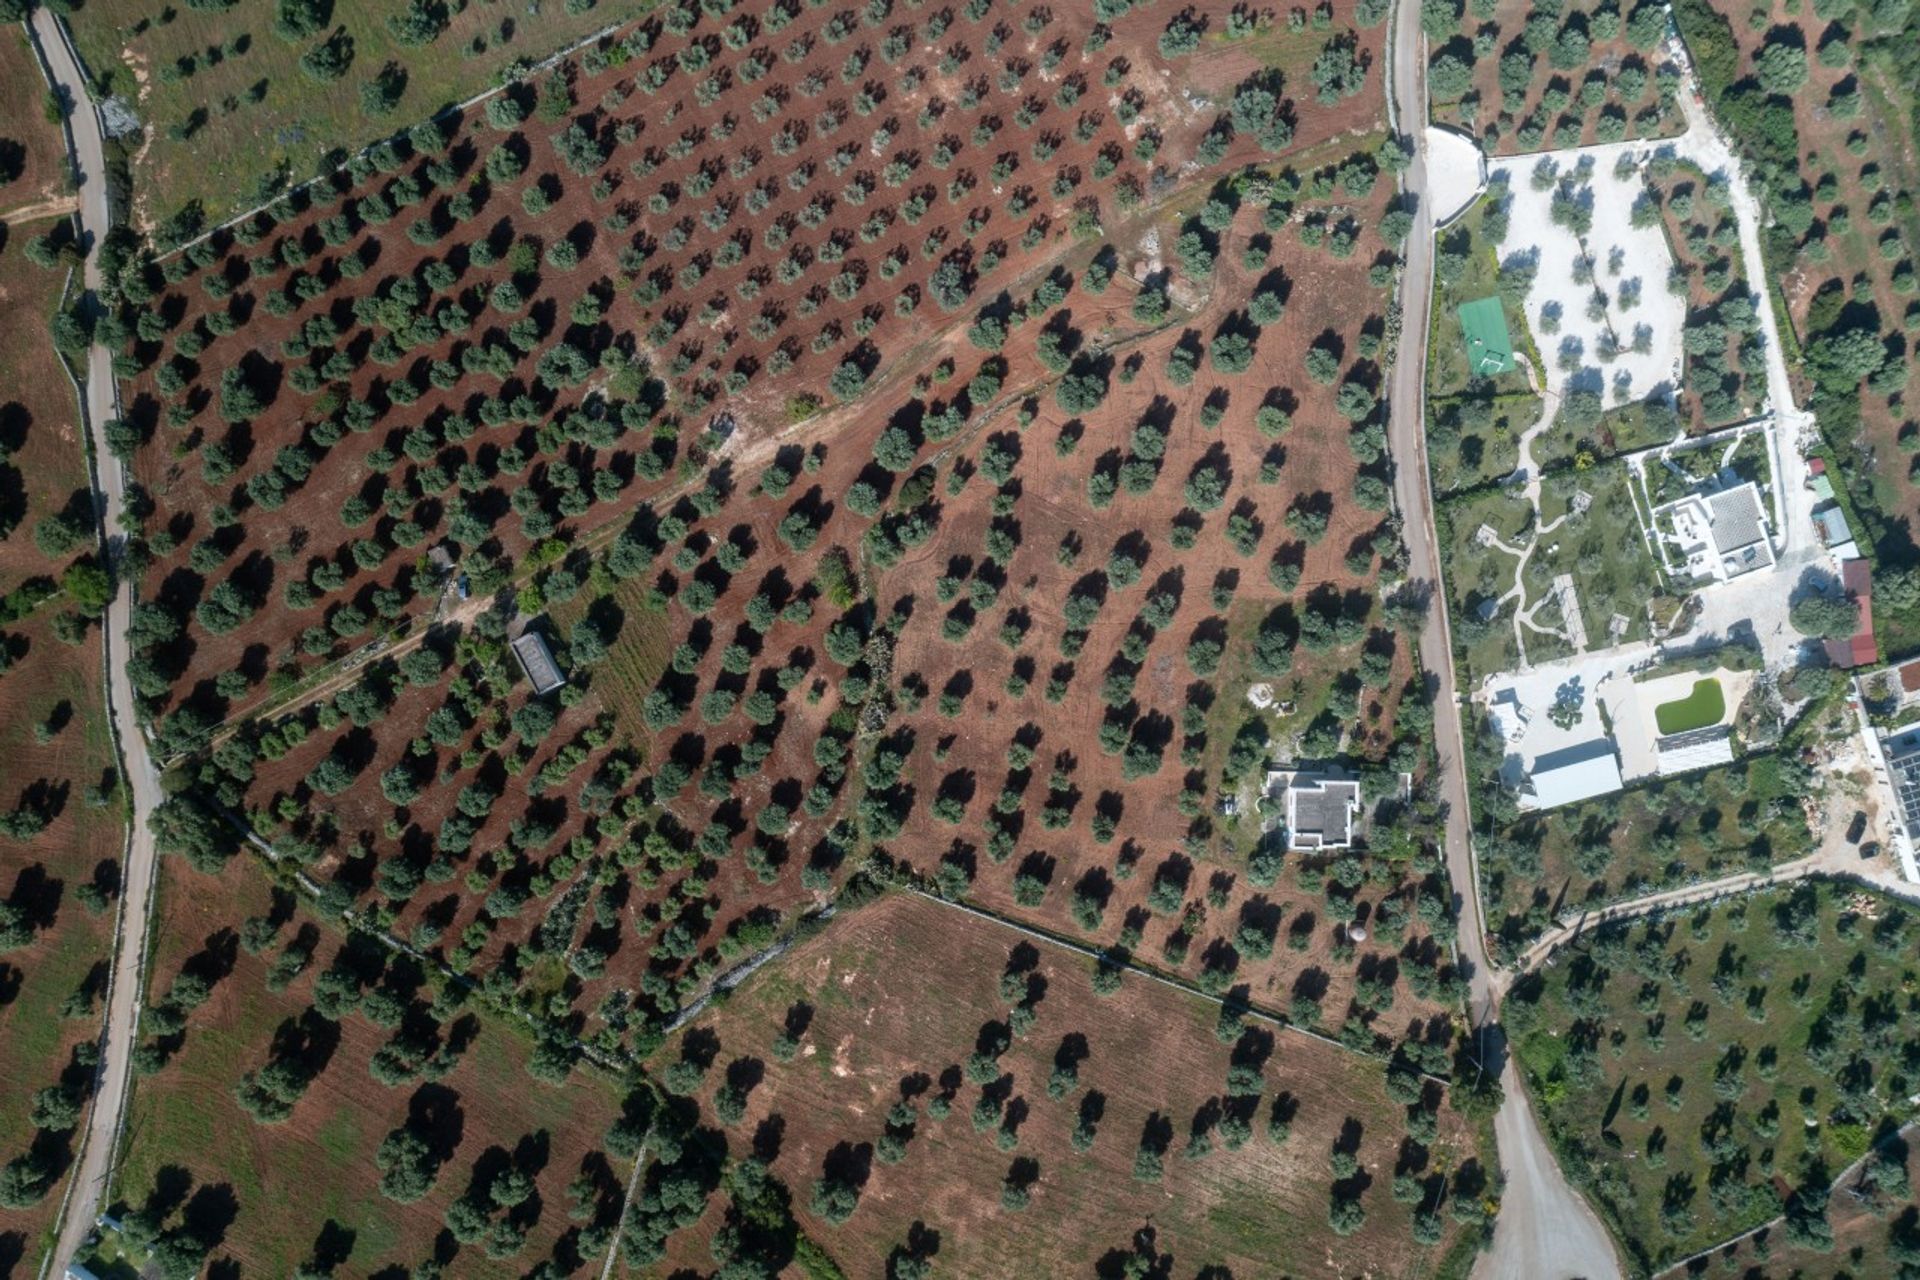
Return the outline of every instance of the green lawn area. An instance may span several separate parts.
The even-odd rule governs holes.
[[[1498,209],[1505,196],[1503,187],[1493,187],[1474,207],[1439,235],[1429,339],[1427,388],[1430,399],[1457,395],[1475,385],[1490,386],[1495,395],[1525,395],[1530,391],[1524,369],[1517,364],[1510,371],[1478,381],[1472,375],[1459,315],[1461,305],[1499,294],[1498,244],[1487,225],[1491,214],[1497,231],[1505,216]],[[1513,300],[1503,300],[1503,310],[1517,358],[1534,350],[1524,313]]]
[[[1661,590],[1658,568],[1640,532],[1629,485],[1629,473],[1624,463],[1611,463],[1585,469],[1555,472],[1544,479],[1540,502],[1540,518],[1543,529],[1565,515],[1566,521],[1540,537],[1541,546],[1528,561],[1526,571],[1528,603],[1545,597],[1556,574],[1568,574],[1573,578],[1590,650],[1608,645],[1610,620],[1616,613],[1628,619],[1623,640],[1641,639],[1649,632],[1645,604]],[[1583,515],[1574,513],[1578,494],[1586,493],[1589,502]]]
[[[1656,724],[1661,735],[1672,735],[1715,725],[1724,717],[1726,709],[1723,689],[1718,679],[1706,678],[1695,682],[1692,692],[1687,697],[1664,703],[1655,708]]]
[[[478,0],[448,7],[444,30],[429,43],[409,48],[397,39],[388,21],[408,9],[408,0],[331,0],[314,34],[288,41],[276,32],[277,0],[234,0],[229,4],[158,6],[138,0],[90,0],[72,11],[69,21],[88,70],[133,105],[149,132],[149,143],[136,155],[133,176],[143,220],[156,223],[197,200],[210,224],[271,196],[261,182],[279,170],[296,183],[328,167],[327,156],[336,149],[356,150],[491,86],[500,71],[515,60],[537,61],[604,27],[651,8],[647,0],[528,0]],[[351,42],[352,60],[343,78],[319,82],[302,69],[301,58],[336,30]],[[396,102],[376,115],[362,102],[366,86],[381,76],[402,86]]]
[[[592,684],[604,703],[632,727],[642,724],[641,705],[666,668],[672,649],[671,627],[665,611],[649,601],[650,579],[617,584],[608,597],[618,612],[621,626],[605,660],[596,670]],[[551,610],[554,621],[570,631],[596,602],[590,592],[583,592]]]
[[[1497,950],[1518,950],[1556,919],[1663,889],[1790,861],[1808,853],[1812,841],[1799,798],[1813,784],[1803,764],[1789,754],[1757,754],[1700,773],[1650,782],[1613,795],[1509,820],[1482,845],[1482,882]]]
[[[1504,1008],[1525,1078],[1571,1180],[1586,1191],[1614,1232],[1634,1274],[1643,1274],[1770,1219],[1786,1208],[1790,1219],[1775,1239],[1818,1239],[1830,1227],[1793,1194],[1800,1187],[1823,1189],[1882,1129],[1910,1116],[1907,1099],[1920,1085],[1920,1006],[1911,965],[1916,923],[1909,909],[1852,885],[1809,882],[1713,904],[1683,916],[1602,927],[1548,968],[1520,980]]]
[[[1514,604],[1509,600],[1494,618],[1483,618],[1481,611],[1486,602],[1502,597],[1513,585],[1515,556],[1497,547],[1481,546],[1475,535],[1483,523],[1511,546],[1523,545],[1534,514],[1522,495],[1505,490],[1482,488],[1438,503],[1439,540],[1448,606],[1453,622],[1453,634],[1462,662],[1462,679],[1471,688],[1487,673],[1512,668],[1518,661],[1511,621]]]
[[[1628,619],[1624,640],[1641,639],[1648,631],[1645,603],[1660,592],[1658,569],[1639,532],[1625,464],[1614,463],[1551,473],[1543,480],[1537,524],[1545,529],[1522,574],[1527,605],[1549,598],[1555,576],[1564,573],[1573,577],[1590,650],[1609,644],[1609,624],[1616,613]],[[1476,535],[1483,523],[1508,545],[1524,548],[1535,526],[1534,512],[1520,491],[1483,487],[1441,502],[1440,545],[1445,564],[1447,598],[1469,688],[1489,673],[1512,668],[1519,659],[1512,635],[1510,600],[1492,620],[1480,616],[1486,601],[1503,597],[1513,586],[1514,556],[1497,546],[1482,546]],[[1550,637],[1529,632],[1526,653],[1531,661],[1546,661],[1571,651]],[[1544,627],[1557,620],[1557,611],[1542,610],[1535,620]],[[1573,511],[1580,493],[1588,496],[1585,512]]]
[[[1542,400],[1530,392],[1498,395],[1466,393],[1432,400],[1428,410],[1428,445],[1430,466],[1436,491],[1443,494],[1476,487],[1510,474],[1519,464],[1519,437],[1537,421]]]

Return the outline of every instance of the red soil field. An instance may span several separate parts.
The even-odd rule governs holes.
[[[671,75],[651,98],[635,87],[653,68],[695,64],[721,44],[706,23],[677,38],[648,18],[631,59],[599,71],[582,65],[538,86],[542,107],[518,129],[495,130],[475,111],[443,154],[438,193],[421,189],[428,163],[403,164],[418,196],[389,223],[398,195],[374,172],[345,204],[329,199],[276,230],[259,221],[192,251],[151,308],[162,324],[131,347],[154,370],[130,390],[131,416],[151,438],[140,454],[140,474],[159,505],[148,593],[184,612],[228,577],[257,613],[224,635],[193,625],[161,665],[161,678],[217,714],[258,703],[269,669],[298,670],[296,634],[334,619],[342,602],[370,614],[375,589],[418,590],[420,538],[454,534],[515,557],[553,531],[579,533],[662,488],[648,453],[700,463],[720,441],[693,437],[722,389],[737,430],[778,426],[797,392],[826,400],[829,375],[848,360],[881,379],[918,363],[925,341],[1070,244],[1075,230],[1124,220],[1123,189],[1148,202],[1188,178],[1151,157],[1189,157],[1221,108],[1201,105],[1258,64],[1251,52],[1165,64],[1152,49],[1165,16],[1142,12],[1118,21],[1100,52],[1078,53],[1091,25],[1082,10],[1032,13],[1035,30],[960,19],[947,40],[911,39],[893,67],[869,59],[882,31],[855,31],[842,50],[823,28],[841,16],[806,10],[712,74],[734,89],[709,103],[691,74]],[[649,356],[675,393],[655,440],[492,426],[462,443],[484,395],[526,392],[548,422],[598,391],[629,400],[629,383],[584,375],[609,350]],[[345,302],[423,272],[430,261],[451,274],[434,314],[457,302],[475,322],[470,330],[413,334],[389,371],[361,362],[372,337]],[[588,362],[545,393],[503,335],[511,319],[534,317],[542,349],[565,344]],[[1377,116],[1377,100],[1365,94],[1301,112],[1295,146],[1306,147]],[[514,530],[494,481],[508,445],[520,450],[530,469],[502,484],[538,498],[542,516]],[[471,504],[490,528],[462,536],[451,481],[470,462],[482,470]],[[316,578],[312,604],[286,604],[286,584],[330,560],[345,576],[338,586]],[[219,392],[222,372],[240,368],[260,405],[243,412]],[[502,353],[504,385],[462,371],[475,347]],[[596,470],[619,482],[575,508],[563,496]],[[336,533],[333,522],[353,495],[372,506],[371,523]],[[342,651],[365,629],[316,633],[313,656]],[[967,282],[972,296],[948,314],[938,297],[946,274]],[[523,306],[488,315],[496,286],[511,278]],[[205,282],[213,277],[225,336],[207,330]],[[371,539],[377,567],[359,568],[346,552],[356,536]],[[285,490],[268,511],[245,491],[249,480]],[[306,302],[286,291],[308,281],[331,291],[331,301]],[[429,247],[398,233],[419,214],[431,228]],[[499,144],[525,158],[480,177]],[[761,96],[776,109],[763,126],[740,115]],[[1363,33],[1355,51],[1362,64],[1377,56],[1378,32]],[[474,232],[494,245],[495,266],[474,259]],[[347,257],[371,265],[357,283],[339,278]],[[339,426],[354,403],[372,408],[372,422]],[[212,677],[237,668],[245,681],[222,694]],[[295,388],[297,367],[307,368],[318,401]],[[764,56],[771,64],[758,81],[740,64]],[[409,431],[422,442],[414,461],[400,460]],[[320,224],[340,217],[337,254]],[[418,615],[427,602],[411,598],[388,605]],[[1243,136],[1225,158],[1259,154]],[[307,452],[286,470],[285,446]],[[205,538],[199,569],[186,553]],[[448,193],[475,206],[456,215]]]
[[[709,1087],[735,1070],[765,1075],[748,1093],[744,1118],[724,1131],[731,1150],[761,1154],[792,1189],[803,1229],[855,1275],[917,1231],[938,1241],[930,1256],[935,1273],[981,1277],[1084,1274],[1132,1251],[1143,1229],[1157,1254],[1172,1254],[1182,1275],[1221,1265],[1237,1276],[1433,1275],[1448,1242],[1422,1248],[1409,1235],[1408,1209],[1389,1198],[1403,1121],[1373,1064],[1292,1033],[1279,1033],[1261,1070],[1263,1090],[1252,1137],[1235,1150],[1215,1136],[1210,1155],[1186,1158],[1190,1134],[1239,1100],[1221,1096],[1236,1050],[1211,1036],[1212,1006],[1132,977],[1110,998],[1093,994],[1086,970],[1049,948],[1027,957],[1040,989],[1036,1024],[1000,1058],[1003,1118],[1019,1116],[1017,1145],[1007,1150],[968,1120],[982,1089],[961,1074],[982,1020],[1005,1016],[999,977],[1022,939],[920,899],[895,895],[860,910],[757,974],[717,1016],[702,1018],[685,1036],[701,1055],[714,1054]],[[1343,1240],[1326,1226],[1328,1161],[1345,1125],[1367,1178],[1365,1228]],[[869,1175],[850,1220],[834,1227],[804,1208],[825,1161],[845,1159],[869,1152]],[[1443,1103],[1429,1171],[1457,1171],[1474,1160],[1471,1134]],[[870,1158],[892,1105],[910,1095],[919,1116],[898,1164]],[[1161,1181],[1134,1178],[1135,1151],[1150,1116],[1165,1120],[1170,1143]],[[723,1195],[700,1224],[675,1236],[669,1262],[701,1266]],[[1002,1208],[999,1188],[1011,1161],[1038,1161],[1028,1207]],[[1059,1048],[1080,1049],[1077,1089],[1056,1100],[1046,1090]],[[797,1056],[782,1064],[769,1051],[797,1005],[808,1010]],[[1067,1139],[1088,1098],[1104,1100],[1090,1151],[1076,1151]],[[1277,1098],[1293,1118],[1285,1143],[1272,1142],[1264,1123]],[[928,1101],[952,1087],[951,1115],[934,1119]]]
[[[447,1274],[517,1277],[534,1261],[554,1256],[562,1274],[599,1275],[600,1253],[568,1265],[580,1223],[569,1221],[569,1184],[584,1167],[594,1169],[605,1212],[614,1212],[630,1166],[603,1154],[603,1136],[619,1112],[619,1088],[591,1071],[576,1071],[562,1087],[537,1082],[523,1070],[530,1045],[524,1033],[470,1003],[447,1024],[466,1018],[470,1040],[445,1078],[386,1087],[368,1075],[368,1062],[389,1035],[357,1011],[334,1023],[308,1011],[317,976],[331,963],[340,935],[301,911],[281,925],[275,945],[257,956],[236,944],[243,918],[274,913],[272,885],[248,859],[238,859],[217,877],[204,876],[174,859],[166,863],[149,1000],[164,1000],[183,971],[212,978],[212,996],[191,1013],[166,1066],[138,1082],[114,1195],[126,1207],[138,1208],[161,1187],[165,1199],[186,1199],[186,1217],[218,1225],[214,1262],[228,1258],[240,1277],[286,1276],[331,1234],[345,1273],[368,1275],[432,1255],[447,1207],[468,1188],[471,1169],[513,1162],[534,1176],[535,1194],[519,1211],[532,1219],[525,1247],[511,1258],[491,1259],[479,1244],[459,1248]],[[282,1124],[257,1124],[239,1105],[233,1092],[243,1073],[263,1067],[276,1037],[297,1043],[303,1034],[325,1065]],[[408,1206],[382,1196],[374,1154],[384,1137],[411,1117],[446,1150],[433,1190]],[[267,973],[282,947],[304,932],[317,944],[309,969],[280,992],[268,987]]]
[[[37,220],[25,224],[9,221],[13,213],[43,209],[67,198],[65,147],[57,129],[45,121],[43,111],[48,87],[30,45],[24,25],[11,27],[0,41],[0,123],[0,178],[12,177],[0,184],[0,222],[8,222],[8,239],[44,230],[48,224]]]

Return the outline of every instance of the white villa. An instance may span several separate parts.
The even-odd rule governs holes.
[[[1288,849],[1299,853],[1346,849],[1351,845],[1361,804],[1358,780],[1282,769],[1269,772],[1262,802],[1283,814]]]
[[[1683,560],[1683,568],[1693,579],[1725,582],[1753,571],[1772,568],[1776,560],[1767,529],[1764,504],[1757,484],[1748,482],[1711,493],[1689,495],[1656,509],[1656,515],[1670,518],[1674,532],[1670,537]]]

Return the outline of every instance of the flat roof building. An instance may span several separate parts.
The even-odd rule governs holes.
[[[1658,738],[1656,744],[1659,775],[1669,776],[1729,763],[1734,759],[1731,726],[1716,725]]]
[[[1894,737],[1882,740],[1894,793],[1900,807],[1902,820],[1908,832],[1920,831],[1920,731],[1909,730]]]
[[[1350,848],[1361,804],[1358,780],[1276,769],[1268,774],[1267,798],[1282,801],[1289,850],[1309,852]]]
[[[1676,544],[1684,559],[1686,572],[1696,579],[1723,582],[1755,570],[1773,567],[1775,559],[1767,528],[1764,504],[1757,484],[1748,482],[1707,494],[1691,494],[1656,508],[1655,517],[1666,516],[1673,526],[1668,538]]]
[[[512,649],[537,694],[544,695],[563,686],[566,681],[546,644],[538,632],[528,629],[511,642]]]
[[[1767,538],[1758,487],[1750,482],[1739,486],[1712,494],[1707,500],[1711,516],[1711,534],[1716,551],[1724,557],[1732,557]]]
[[[1538,756],[1520,785],[1520,807],[1531,809],[1548,809],[1619,791],[1624,784],[1612,740],[1602,737]]]

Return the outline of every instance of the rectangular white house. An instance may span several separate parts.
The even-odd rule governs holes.
[[[1623,781],[1618,759],[1611,739],[1602,737],[1547,753],[1536,758],[1520,787],[1521,808],[1537,810],[1552,808],[1623,790]]]

